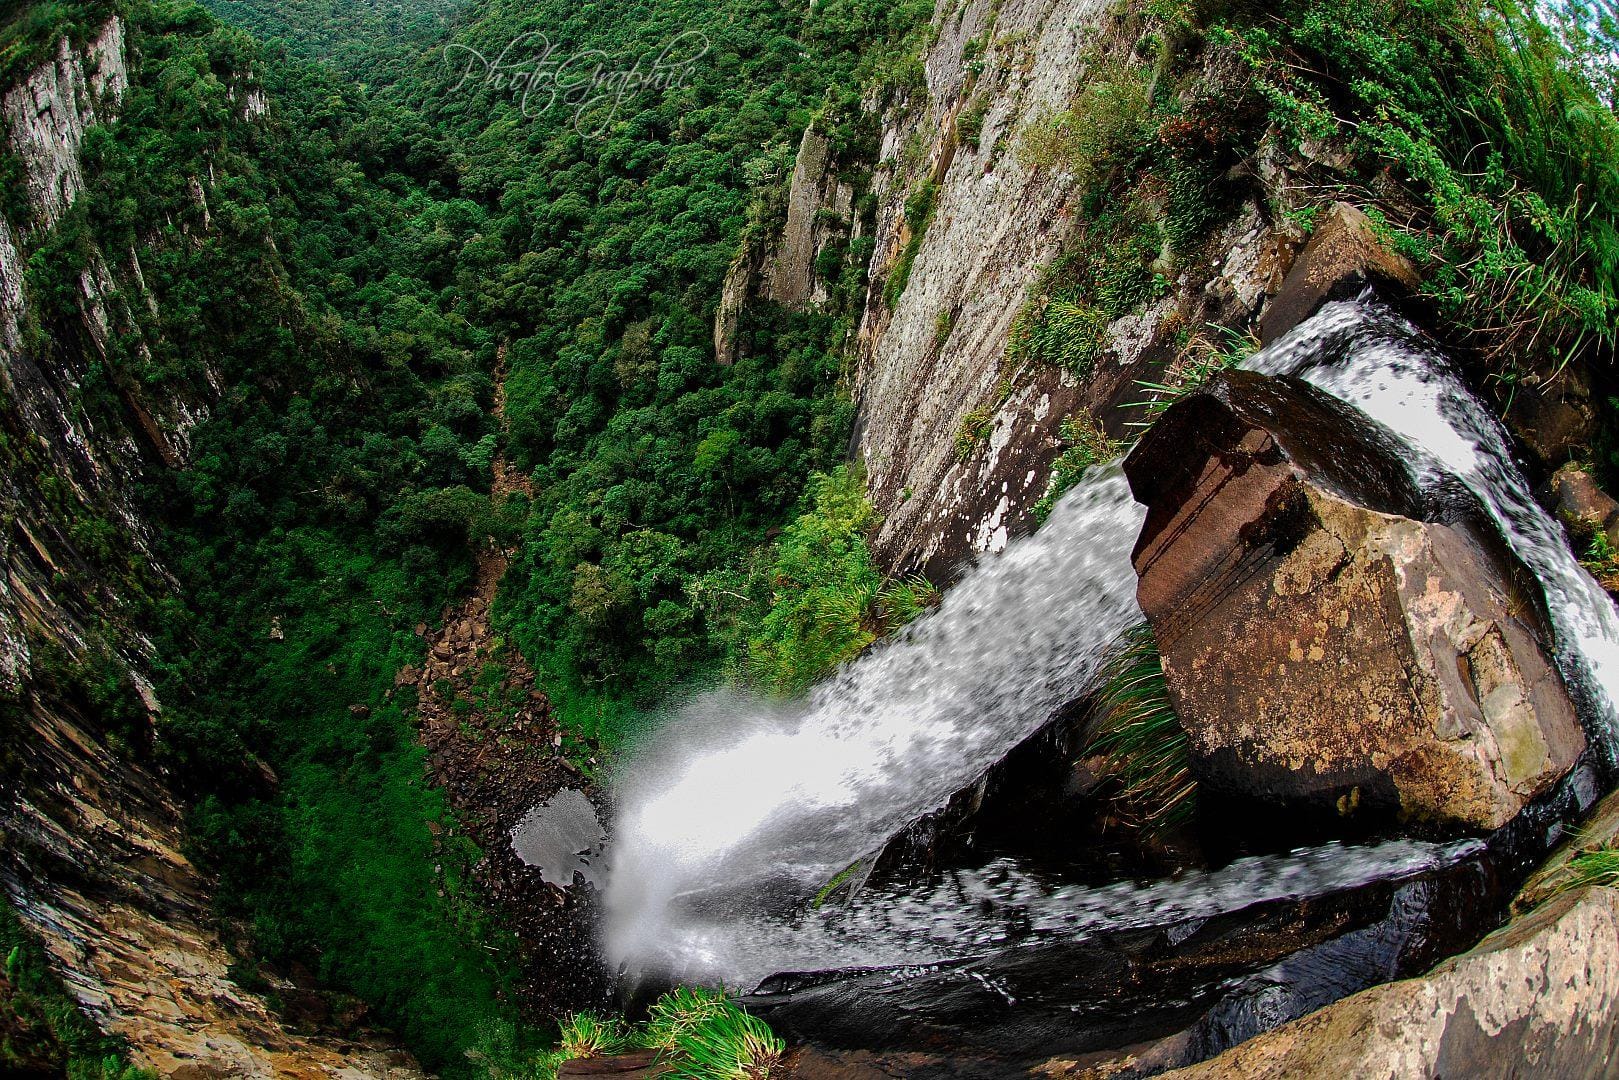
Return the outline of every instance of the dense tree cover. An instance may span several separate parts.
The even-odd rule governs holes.
[[[832,133],[851,179],[873,150],[855,109],[858,90],[882,70],[892,79],[913,78],[915,37],[931,4],[833,0],[804,9],[758,0],[703,4],[634,2],[602,8],[504,0],[482,6],[435,71],[400,87],[410,103],[451,144],[462,193],[491,209],[485,231],[505,263],[470,296],[479,325],[511,340],[507,388],[511,456],[535,478],[536,500],[526,510],[521,553],[501,598],[499,617],[547,678],[546,688],[573,728],[616,740],[627,719],[673,681],[739,656],[734,591],[717,587],[711,577],[735,574],[800,501],[809,472],[831,469],[846,453],[852,409],[837,388],[854,306],[853,288],[819,313],[753,312],[736,365],[715,365],[711,329],[720,286],[747,227],[771,216],[803,127],[814,120]],[[652,71],[678,72],[668,90],[602,98],[567,87],[577,70]],[[483,58],[541,73],[526,97],[490,77]]]
[[[850,408],[837,389],[856,277],[824,313],[760,312],[744,329],[743,359],[727,369],[714,364],[710,328],[719,285],[746,232],[770,224],[801,128],[816,117],[836,138],[845,167],[862,157],[851,105],[861,82],[923,12],[864,1],[822,4],[812,16],[761,3],[650,5],[612,13],[560,4],[489,6],[465,40],[486,49],[544,25],[566,49],[603,48],[632,65],[692,28],[710,43],[681,85],[629,95],[615,115],[580,122],[571,109],[530,114],[449,64],[412,58],[408,40],[383,61],[427,65],[388,94],[249,39],[185,0],[129,2],[131,83],[118,123],[91,131],[84,150],[90,193],[31,253],[29,347],[89,353],[78,314],[77,276],[106,252],[137,257],[152,301],[119,313],[108,360],[85,383],[86,407],[118,411],[130,393],[190,399],[212,378],[224,392],[195,434],[193,461],[146,493],[184,600],[154,600],[166,709],[156,755],[189,801],[198,862],[219,875],[222,912],[250,926],[246,964],[300,962],[372,1003],[430,1065],[453,1072],[521,1050],[526,1042],[506,993],[505,943],[467,898],[466,873],[479,854],[459,838],[441,794],[428,789],[396,670],[420,654],[413,628],[465,590],[476,543],[523,545],[501,617],[584,733],[616,735],[612,720],[683,676],[747,651],[746,612],[771,606],[769,530],[793,519],[811,471],[834,467],[847,447]],[[535,475],[537,498],[490,505],[488,468],[501,440],[490,415],[498,356],[505,355],[511,458]],[[317,8],[280,10],[339,43],[369,23],[334,29]],[[244,115],[257,83],[274,103],[266,119]]]
[[[56,42],[64,33],[76,41],[83,41],[118,5],[118,0],[58,0],[54,2],[6,4],[0,11],[0,86],[9,86],[18,76],[31,70],[42,60],[48,57]]]
[[[258,41],[281,43],[299,57],[327,62],[354,79],[373,85],[381,85],[408,69],[413,52],[438,43],[469,0],[214,0],[205,3],[220,19],[248,30]]]

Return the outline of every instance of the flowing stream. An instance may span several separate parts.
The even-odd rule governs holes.
[[[1092,470],[1037,532],[973,567],[933,613],[838,673],[800,702],[781,705],[725,691],[689,702],[642,751],[621,780],[608,895],[608,953],[628,970],[749,989],[774,972],[939,964],[1033,938],[1205,917],[1272,899],[1308,897],[1379,881],[1397,881],[1478,853],[1478,843],[1442,845],[1403,841],[1367,846],[1328,845],[1286,855],[1244,859],[1225,868],[1149,885],[1076,886],[1004,860],[903,889],[864,891],[852,904],[818,907],[805,903],[838,874],[967,785],[1086,690],[1117,634],[1141,618],[1129,556],[1144,518],[1116,464]],[[1409,325],[1372,300],[1332,303],[1247,365],[1259,371],[1300,376],[1388,426],[1409,449],[1412,468],[1424,486],[1461,483],[1478,495],[1507,540],[1544,585],[1562,666],[1601,748],[1612,757],[1615,688],[1619,686],[1619,619],[1605,594],[1570,554],[1560,526],[1539,507],[1511,458],[1505,434],[1452,369]]]

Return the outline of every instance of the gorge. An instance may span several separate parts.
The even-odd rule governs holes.
[[[1609,1076],[1619,1037],[1614,776],[1619,656],[1612,364],[1619,310],[1619,146],[1612,25],[1579,6],[1302,0],[1277,5],[1016,0],[611,3],[67,0],[0,11],[0,890],[0,1072],[30,1076],[1150,1076]]]

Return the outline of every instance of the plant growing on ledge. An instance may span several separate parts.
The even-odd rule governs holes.
[[[684,986],[667,993],[651,1006],[646,1023],[635,1027],[591,1013],[578,1013],[562,1023],[559,1049],[538,1059],[535,1066],[541,1079],[554,1077],[558,1066],[569,1060],[618,1054],[638,1049],[656,1051],[657,1066],[664,1075],[682,1080],[766,1080],[782,1056],[786,1046],[764,1021],[746,1012],[722,992]]]
[[[1149,831],[1165,831],[1188,823],[1195,813],[1197,788],[1189,768],[1187,739],[1169,699],[1157,643],[1149,625],[1144,622],[1123,633],[1118,650],[1103,667],[1087,754],[1104,756],[1108,771],[1120,784],[1119,802],[1130,809]]]
[[[1090,412],[1082,412],[1064,421],[1060,430],[1065,447],[1054,463],[1046,493],[1034,507],[1033,513],[1037,522],[1043,525],[1064,493],[1074,487],[1090,467],[1110,461],[1122,452],[1124,445],[1109,437]]]
[[[1148,429],[1168,408],[1204,385],[1218,372],[1238,366],[1258,349],[1258,340],[1252,336],[1226,329],[1224,344],[1204,335],[1196,336],[1169,367],[1164,382],[1138,380],[1138,384],[1149,392],[1149,396],[1125,407],[1140,409],[1139,417],[1129,423],[1132,428]]]

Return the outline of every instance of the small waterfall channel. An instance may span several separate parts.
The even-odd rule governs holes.
[[[815,904],[825,885],[970,784],[1088,690],[1117,635],[1140,619],[1130,554],[1144,518],[1116,464],[1091,470],[1040,530],[975,565],[931,614],[847,667],[799,702],[767,702],[726,690],[690,701],[639,753],[619,783],[607,902],[607,952],[630,973],[762,991],[762,1002],[811,995],[809,1028],[846,1032],[848,1046],[889,1021],[880,1003],[891,998],[897,1027],[938,1001],[968,1017],[1033,1002],[1047,1019],[1004,1029],[1005,1039],[1035,1047],[1060,1013],[1054,1043],[1072,1047],[1076,1023],[1098,1044],[1141,1034],[1127,1023],[1132,1000],[1071,973],[1202,935],[1240,934],[1303,900],[1332,910],[1360,929],[1239,971],[1213,966],[1184,986],[1170,978],[1151,1006],[1168,1008],[1155,1033],[1201,1023],[1194,1058],[1377,981],[1399,976],[1486,929],[1447,896],[1497,889],[1557,836],[1559,817],[1594,800],[1598,784],[1589,768],[1578,769],[1540,815],[1504,832],[1530,837],[1531,854],[1490,855],[1491,842],[1338,844],[1238,859],[1228,865],[1152,883],[1081,884],[1007,857],[897,885],[858,890],[848,903]],[[1512,460],[1506,435],[1453,369],[1409,324],[1372,298],[1332,303],[1248,363],[1256,371],[1302,377],[1393,431],[1423,487],[1461,484],[1478,495],[1507,541],[1543,584],[1564,674],[1579,699],[1599,757],[1612,764],[1619,674],[1619,620],[1608,598],[1571,555],[1559,525],[1541,509]],[[1212,1002],[1243,978],[1257,980],[1238,1019]],[[861,1028],[832,1018],[876,1003]],[[926,988],[912,1000],[895,990],[913,982]]]

